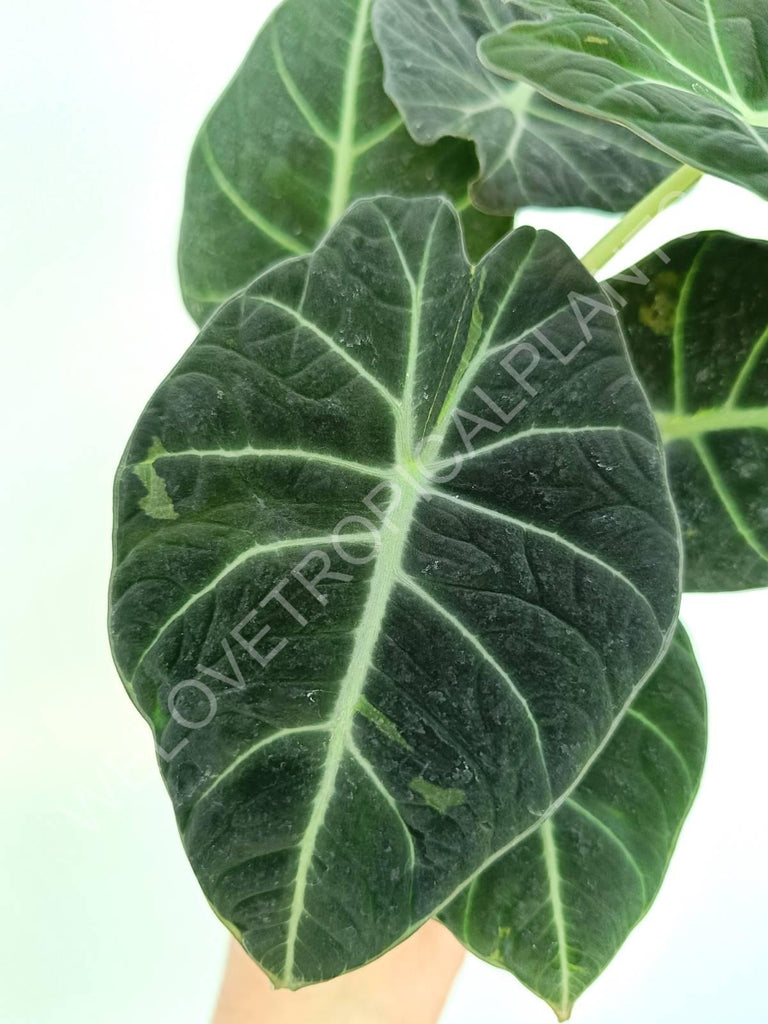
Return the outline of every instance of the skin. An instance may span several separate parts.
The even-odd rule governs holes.
[[[212,1024],[326,1024],[436,1024],[450,989],[464,957],[464,949],[440,923],[430,922],[409,939],[384,956],[364,967],[334,980],[293,992],[272,989],[269,980],[236,943],[232,942],[219,1001]]]

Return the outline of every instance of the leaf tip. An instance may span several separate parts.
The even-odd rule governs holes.
[[[570,1020],[574,1004],[572,1003],[565,1005],[548,1002],[548,1004],[554,1012],[558,1021],[562,1023]]]

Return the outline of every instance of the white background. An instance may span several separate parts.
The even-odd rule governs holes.
[[[2,460],[0,464],[0,676],[3,694],[0,709],[0,1021],[4,1024],[205,1024],[214,1003],[227,936],[204,903],[184,856],[154,763],[150,735],[123,693],[109,656],[105,627],[113,470],[142,405],[196,334],[177,294],[175,251],[187,154],[198,125],[246,51],[271,2],[224,0],[205,5],[166,1],[4,0],[0,68],[0,293],[2,297]],[[597,1024],[662,1024],[757,1019],[764,1013],[765,919],[768,911],[764,749],[767,713],[765,641],[768,593],[686,598],[683,615],[696,643],[711,702],[711,748],[704,784],[659,901],[603,977],[576,1007],[576,1020]],[[768,205],[733,187],[708,179],[676,209],[667,213],[620,262],[625,264],[679,233],[718,226],[768,239]],[[444,1014],[444,1024],[494,1020],[552,1023],[552,1014],[510,976],[468,960]],[[523,220],[558,228],[581,255],[611,223],[605,216],[530,212]]]

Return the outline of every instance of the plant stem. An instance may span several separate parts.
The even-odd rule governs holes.
[[[594,275],[620,251],[650,222],[697,183],[703,175],[702,171],[683,165],[646,196],[615,225],[586,255],[581,262]]]

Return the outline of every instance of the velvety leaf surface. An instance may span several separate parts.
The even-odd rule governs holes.
[[[762,0],[602,0],[521,0],[521,5],[532,14],[549,15],[546,21],[515,24],[481,42],[480,55],[491,70],[525,81],[553,99],[585,113],[625,126],[678,160],[747,187],[768,198],[768,12]]]
[[[129,444],[118,476],[111,622],[114,654],[126,686],[156,732],[165,779],[190,861],[213,908],[278,983],[293,987],[337,975],[382,953],[449,902],[486,860],[525,836],[580,779],[672,639],[679,596],[679,539],[654,419],[629,363],[617,319],[598,286],[560,239],[528,228],[509,235],[473,270],[465,257],[457,215],[446,201],[384,198],[357,203],[310,257],[282,263],[218,311],[148,405]]]
[[[607,966],[627,937],[650,908],[660,888],[680,832],[701,780],[706,748],[706,694],[691,646],[683,628],[679,627],[672,647],[617,729],[610,742],[577,789],[536,833],[486,869],[441,916],[472,952],[514,974],[553,1007],[560,1020],[566,1020],[576,1000]]]
[[[477,54],[477,42],[483,35],[523,18],[520,9],[501,0],[375,0],[374,32],[384,57],[386,89],[404,115],[409,131],[419,143],[432,144],[449,135],[475,141],[481,170],[471,189],[473,203],[491,213],[512,213],[523,204],[556,207],[582,206],[617,211],[629,209],[675,168],[675,163],[625,130],[567,110],[542,97],[526,84],[511,84],[484,68]]]
[[[689,591],[737,590],[768,585],[768,243],[710,231],[666,245],[662,255],[655,254],[610,282],[621,308],[634,362],[652,401],[666,444],[671,483],[682,525],[686,557],[685,585]]]
[[[465,207],[466,241],[473,257],[478,258],[512,226],[508,219],[488,217],[470,207],[467,189],[478,168],[472,145],[451,139],[426,149],[413,142],[383,88],[381,60],[369,30],[372,0],[286,0],[268,20],[235,76],[208,117],[194,145],[189,167],[179,257],[183,297],[194,318],[202,324],[218,305],[277,260],[309,252],[354,199],[386,192],[407,196],[445,193]]]

